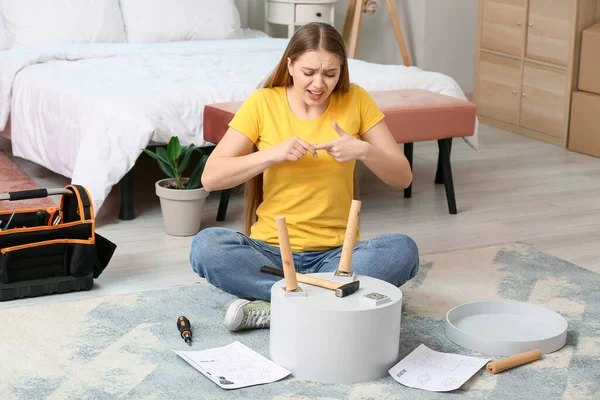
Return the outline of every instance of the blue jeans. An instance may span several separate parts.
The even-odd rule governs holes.
[[[206,228],[198,233],[192,241],[190,260],[193,270],[215,287],[240,298],[251,300],[260,299],[270,302],[270,290],[272,285],[283,278],[260,272],[260,268],[265,265],[283,268],[279,248],[248,237],[241,233],[225,228]],[[352,259],[351,270],[357,274],[377,278],[388,282],[398,287],[415,276],[419,267],[419,258],[418,249],[414,241],[408,236],[399,234],[386,234],[355,243]],[[292,252],[296,271],[302,273],[333,272],[337,270],[340,260],[342,247],[329,250],[309,252]]]

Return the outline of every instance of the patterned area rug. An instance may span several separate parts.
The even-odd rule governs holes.
[[[533,363],[492,376],[482,369],[456,392],[436,393],[405,387],[388,376],[373,382],[349,385],[328,385],[297,380],[291,376],[275,383],[228,391],[220,388],[173,353],[173,349],[186,350],[190,349],[178,336],[176,320],[179,315],[186,315],[194,326],[194,350],[223,346],[238,340],[268,358],[268,329],[231,334],[221,324],[225,307],[233,298],[204,283],[158,291],[36,306],[5,309],[0,314],[0,399],[109,399],[120,398],[143,399],[213,399],[228,398],[289,400],[298,399],[432,399],[460,396],[476,399],[491,398],[514,399],[592,399],[600,393],[600,275],[539,251],[525,244],[512,244],[423,257],[419,275],[402,287],[404,302],[399,358],[403,358],[422,343],[434,350],[476,356],[482,356],[456,346],[445,337],[443,319],[446,312],[455,305],[478,300],[511,299],[539,304],[561,313],[569,322],[568,342],[564,348]]]
[[[40,188],[25,173],[21,171],[17,165],[0,150],[0,193],[5,193],[24,190],[35,189]],[[41,198],[39,199],[34,199],[15,201],[11,202],[7,201],[0,201],[0,211],[17,209],[33,208],[38,207],[42,208],[54,206],[55,204],[50,198]]]

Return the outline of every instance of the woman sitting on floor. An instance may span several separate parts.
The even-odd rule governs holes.
[[[291,39],[279,63],[262,88],[256,90],[242,105],[230,123],[228,131],[208,159],[202,180],[207,191],[227,189],[246,183],[245,234],[224,228],[207,228],[198,233],[192,244],[190,259],[194,271],[213,285],[240,298],[228,306],[224,323],[230,330],[269,327],[271,286],[281,278],[260,272],[261,266],[268,265],[282,268],[275,217],[283,215],[286,219],[296,271],[301,273],[334,272],[338,267],[351,203],[355,194],[355,161],[360,160],[380,179],[391,186],[405,188],[413,181],[410,165],[385,124],[383,114],[369,94],[360,86],[350,83],[346,51],[342,37],[330,24],[310,23],[300,28]],[[413,239],[401,234],[386,234],[355,243],[351,266],[353,272],[383,280],[399,286],[415,276],[419,265],[418,249]]]

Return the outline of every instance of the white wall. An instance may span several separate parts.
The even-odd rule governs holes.
[[[473,90],[476,37],[478,5],[478,0],[396,0],[396,5],[412,64],[425,70],[443,73],[454,78],[466,94],[471,94]],[[385,0],[379,0],[379,7],[374,15],[363,14],[356,57],[366,61],[385,64],[403,64],[402,56],[395,38],[394,31]],[[249,0],[249,24],[251,28],[262,30],[264,26],[264,0]],[[342,32],[349,0],[341,0],[336,3],[335,27]],[[286,28],[274,26],[273,36],[286,36]]]
[[[478,0],[427,0],[425,14],[425,34],[424,38],[422,68],[443,73],[454,78],[466,93],[471,94],[473,90],[476,47],[476,39],[478,12]]]

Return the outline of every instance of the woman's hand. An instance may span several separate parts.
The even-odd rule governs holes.
[[[314,147],[309,143],[299,137],[293,136],[285,141],[272,147],[268,150],[271,154],[272,160],[275,163],[280,163],[286,161],[290,161],[294,162],[298,160],[308,153],[312,154],[315,157],[317,157],[317,153]]]
[[[339,138],[320,144],[315,144],[314,147],[317,150],[326,150],[328,154],[339,162],[344,162],[363,159],[369,145],[368,143],[356,138],[345,131],[334,121],[333,126],[339,136]]]

